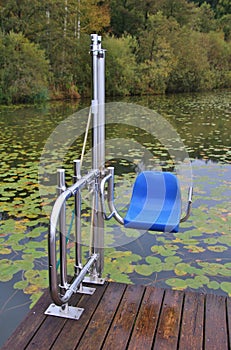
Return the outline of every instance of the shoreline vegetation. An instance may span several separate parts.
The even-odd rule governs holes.
[[[0,65],[0,105],[8,105],[22,103],[34,103],[49,100],[76,99],[91,96],[91,61],[89,53],[90,33],[97,32],[103,36],[103,46],[106,50],[106,96],[156,95],[170,93],[208,91],[231,88],[231,6],[229,0],[192,1],[180,0],[152,0],[139,2],[132,0],[106,0],[102,1],[90,0],[25,0],[21,1],[7,0],[0,7],[0,46],[1,50]]]

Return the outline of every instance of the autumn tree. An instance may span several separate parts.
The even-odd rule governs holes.
[[[44,100],[48,97],[48,79],[50,74],[49,71],[49,63],[45,58],[44,51],[39,48],[36,44],[32,43],[20,33],[15,33],[11,32],[5,35],[1,33],[0,40],[1,53],[0,68],[1,81],[0,82],[0,102],[5,103],[32,102]]]

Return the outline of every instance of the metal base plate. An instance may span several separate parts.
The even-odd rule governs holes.
[[[86,278],[86,275],[83,281],[85,283],[95,284],[102,285],[105,283],[105,279],[103,278],[88,276]]]
[[[84,294],[93,295],[96,289],[94,288],[92,288],[84,286],[80,286],[80,287],[77,292],[77,293]]]
[[[84,310],[83,308],[80,308],[66,305],[64,309],[61,308],[63,307],[58,306],[53,303],[52,302],[45,312],[46,315],[56,316],[59,317],[71,319],[78,320],[82,314]]]

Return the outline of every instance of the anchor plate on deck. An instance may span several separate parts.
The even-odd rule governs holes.
[[[45,312],[46,315],[61,317],[65,318],[78,320],[81,316],[84,310],[85,309],[81,308],[70,306],[67,304],[63,306],[58,306],[53,303],[52,302]]]

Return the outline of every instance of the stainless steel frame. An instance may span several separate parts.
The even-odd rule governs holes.
[[[93,181],[95,181],[99,175],[99,170],[94,170],[80,179],[70,187],[62,191],[54,204],[50,219],[49,236],[49,266],[50,288],[52,298],[56,305],[62,305],[68,302],[73,293],[76,293],[85,276],[98,258],[98,254],[92,254],[89,259],[86,265],[82,268],[81,257],[81,233],[79,227],[79,222],[81,211],[81,189]],[[66,269],[67,269],[66,256],[66,229],[64,225],[66,221],[65,216],[66,216],[65,207],[66,202],[71,196],[75,196],[76,200],[76,209],[78,217],[76,219],[77,223],[76,228],[76,256],[75,273],[76,277],[70,285],[67,280]],[[61,223],[60,228],[60,238],[62,249],[60,249],[60,265],[61,285],[58,287],[57,255],[56,250],[56,239],[58,223]],[[58,173],[63,175],[64,171],[59,170]]]
[[[65,185],[65,173],[64,169],[58,169],[58,184],[57,191],[58,197],[53,207],[50,219],[49,234],[49,267],[50,289],[51,295],[54,302],[46,311],[45,314],[75,319],[79,318],[84,310],[67,305],[73,294],[78,292],[82,293],[93,294],[95,289],[83,286],[82,282],[88,282],[96,284],[103,284],[102,272],[104,265],[104,220],[108,220],[114,217],[120,224],[124,224],[124,221],[117,211],[114,204],[114,168],[110,167],[105,171],[105,51],[101,47],[101,37],[96,34],[91,34],[92,43],[91,48],[93,74],[92,78],[93,96],[91,108],[91,112],[93,117],[93,137],[92,170],[86,175],[82,177],[80,172],[81,164],[80,160],[74,160],[74,168],[73,185],[67,188]],[[90,234],[90,242],[89,257],[87,262],[83,267],[82,262],[81,239],[81,189],[87,185],[91,185],[93,195],[92,206],[92,228]],[[75,201],[74,211],[75,217],[75,253],[74,278],[70,284],[67,279],[67,252],[66,217],[66,201],[74,195]],[[192,188],[189,189],[188,205],[186,214],[180,221],[186,221],[190,213],[192,198]],[[105,202],[105,192],[106,182],[108,186],[107,194],[108,207],[110,212],[107,216]],[[56,239],[59,234],[59,254],[60,259],[57,263],[57,250],[58,244]],[[60,286],[58,282],[60,274]]]
[[[82,293],[93,294],[95,289],[83,286],[82,281],[97,284],[103,284],[104,282],[102,275],[104,260],[104,220],[103,216],[99,190],[104,174],[105,152],[105,51],[101,47],[101,37],[96,34],[91,34],[92,76],[93,97],[92,102],[91,111],[93,118],[93,136],[92,171],[82,178],[80,171],[82,161],[74,160],[74,168],[73,185],[68,188],[65,185],[65,173],[64,169],[58,169],[58,197],[53,207],[50,219],[49,236],[49,267],[50,289],[51,295],[55,304],[51,304],[45,313],[49,315],[78,319],[83,310],[76,310],[68,306],[68,302],[73,294],[78,292]],[[81,189],[90,183],[93,195],[92,206],[92,228],[90,234],[90,240],[89,259],[83,267],[82,263],[81,240]],[[75,260],[74,271],[75,275],[73,281],[69,284],[67,278],[67,256],[66,219],[66,202],[71,196],[75,196],[75,205],[74,209],[75,219]],[[57,263],[57,244],[56,240],[57,236],[57,226],[59,226],[59,254],[60,259]],[[58,271],[60,276],[60,285],[58,285]]]

